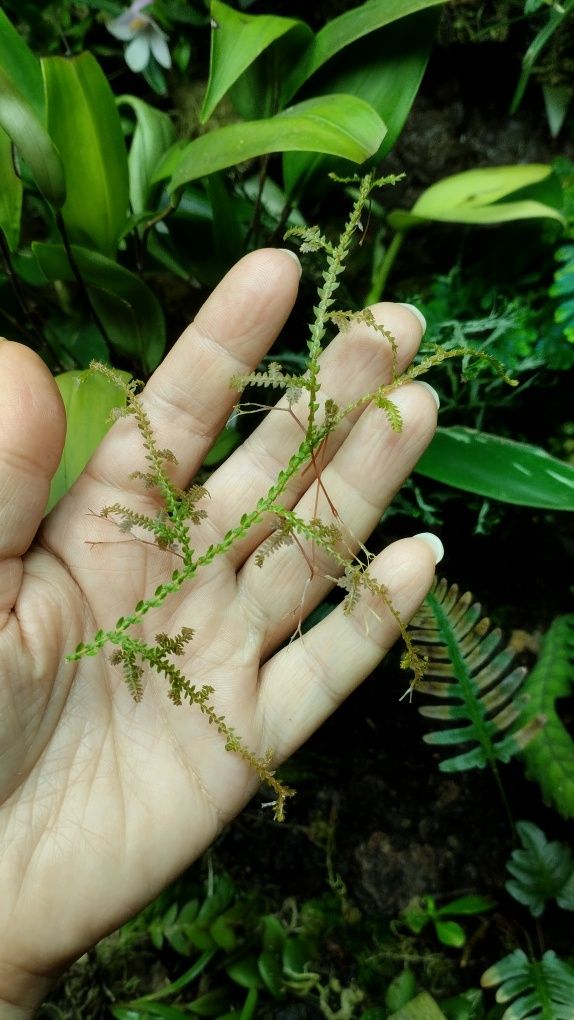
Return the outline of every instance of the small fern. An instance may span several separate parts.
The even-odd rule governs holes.
[[[538,661],[525,680],[524,689],[529,698],[520,721],[526,722],[541,714],[546,717],[546,724],[540,734],[524,751],[527,776],[539,783],[546,802],[554,806],[564,817],[574,817],[574,741],[559,717],[556,706],[558,699],[567,697],[571,693],[574,682],[574,614],[555,619],[544,638]]]
[[[541,961],[529,961],[523,950],[516,950],[485,971],[481,979],[482,987],[489,988],[499,986],[495,996],[498,1003],[511,1003],[502,1015],[501,1020],[572,1020],[574,1013],[574,970],[552,951],[547,951]]]
[[[557,250],[555,258],[561,265],[554,275],[554,282],[549,291],[550,296],[560,299],[554,314],[555,322],[560,325],[566,338],[570,343],[574,343],[574,243],[568,243]]]
[[[574,911],[574,862],[571,849],[565,844],[557,841],[549,842],[541,829],[532,822],[522,821],[517,823],[517,831],[522,843],[522,848],[514,850],[506,867],[512,877],[505,884],[507,891],[519,902],[528,907],[533,917],[539,917],[543,912],[548,900],[555,899],[558,906],[565,910]]]
[[[424,737],[425,743],[450,747],[468,743],[475,746],[440,761],[441,771],[460,771],[488,765],[496,772],[496,761],[507,762],[531,740],[543,723],[539,716],[519,727],[515,726],[523,708],[518,696],[524,682],[525,668],[514,665],[515,652],[511,645],[504,645],[502,632],[498,628],[491,630],[489,619],[481,616],[481,605],[474,601],[470,591],[460,596],[457,584],[451,586],[443,579],[435,582],[423,605],[411,622],[410,635],[419,657],[427,659],[425,678],[417,686],[417,691],[445,700],[446,704],[420,706],[419,711],[425,717],[446,722],[456,721],[460,725],[431,732]]]

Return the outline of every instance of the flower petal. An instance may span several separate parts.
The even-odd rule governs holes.
[[[154,25],[152,30],[149,34],[149,42],[152,54],[160,65],[166,69],[170,69],[172,65],[171,56],[166,40],[167,38],[163,32]]]
[[[124,56],[126,62],[129,68],[134,72],[140,72],[146,68],[150,59],[150,43],[147,30],[140,33],[130,42],[125,51]]]
[[[121,15],[111,21],[106,23],[107,30],[116,38],[123,41],[128,41],[135,37],[136,33],[132,25],[133,18],[130,11],[126,11]]]

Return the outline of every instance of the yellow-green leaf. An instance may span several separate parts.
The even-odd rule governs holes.
[[[88,370],[67,372],[55,377],[66,410],[67,422],[66,440],[60,464],[52,482],[46,513],[50,511],[76,481],[111,425],[110,415],[114,408],[124,408],[126,399],[124,392],[101,374]],[[129,382],[130,374],[120,371],[122,378]]]
[[[15,86],[4,70],[0,66],[0,126],[12,140],[26,163],[36,183],[48,201],[58,208],[64,202],[66,191],[64,172],[61,160],[51,138],[28,101]]]
[[[9,248],[13,251],[18,245],[20,233],[20,225],[22,202],[22,183],[14,168],[12,148],[12,142],[8,135],[0,127],[0,229],[4,234]]]

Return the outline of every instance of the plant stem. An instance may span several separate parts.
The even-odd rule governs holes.
[[[57,225],[61,235],[68,260],[82,297],[92,320],[100,332],[107,345],[110,346],[110,340],[105,328],[94,306],[86,284],[75,259],[61,212],[58,210],[55,214]]]
[[[380,300],[386,284],[390,272],[403,242],[405,236],[405,232],[397,231],[390,243],[380,264],[374,267],[371,282],[371,287],[366,299],[366,304],[370,305]]]

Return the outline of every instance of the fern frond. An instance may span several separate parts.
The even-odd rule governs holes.
[[[554,321],[561,326],[566,338],[570,343],[574,343],[574,243],[569,243],[559,248],[555,254],[555,258],[562,266],[554,273],[554,282],[548,292],[550,296],[561,299],[554,313]]]
[[[261,543],[255,558],[255,562],[258,567],[262,567],[266,559],[277,550],[292,544],[293,542],[292,526],[286,521],[279,519],[279,527],[270,536]]]
[[[120,648],[115,651],[110,658],[111,663],[115,665],[121,665],[123,669],[124,680],[133,698],[136,703],[140,701],[143,695],[143,688],[141,680],[143,673],[143,668],[137,664],[135,651],[127,648]]]
[[[511,1003],[502,1015],[501,1020],[567,1020],[572,1020],[574,997],[574,970],[552,951],[548,950],[540,961],[529,961],[524,952],[518,949],[501,960],[482,975],[481,986],[487,988],[500,986],[495,994],[498,1003]]]
[[[564,817],[574,817],[574,741],[559,716],[557,706],[558,700],[570,696],[574,685],[574,614],[556,618],[544,637],[538,660],[526,679],[523,689],[529,698],[520,720],[525,723],[541,715],[545,717],[546,724],[536,739],[524,749],[523,756],[526,766],[526,775],[540,785],[545,802],[554,805]]]
[[[296,238],[302,253],[311,253],[323,250],[329,254],[333,254],[335,249],[332,243],[328,241],[317,226],[303,227],[305,226],[295,226],[287,230],[284,236],[285,239]]]
[[[530,741],[542,725],[540,718],[533,719],[523,726],[516,725],[524,706],[517,696],[524,682],[526,668],[514,665],[515,651],[511,645],[504,645],[502,633],[499,629],[490,630],[490,620],[481,616],[481,607],[468,592],[461,596],[457,585],[449,586],[444,579],[435,582],[423,605],[410,623],[409,632],[417,653],[428,660],[426,674],[429,678],[418,684],[418,691],[444,700],[445,704],[437,706],[421,706],[418,711],[425,717],[446,722],[455,721],[464,724],[428,733],[423,739],[429,744],[451,747],[460,744],[473,744],[472,748],[441,761],[439,768],[443,771],[460,771],[489,764],[493,769],[497,760],[506,762]]]
[[[570,911],[574,911],[574,862],[571,849],[566,844],[555,841],[548,841],[543,831],[532,822],[519,821],[516,827],[523,846],[513,851],[506,867],[513,877],[504,883],[507,891],[519,902],[528,907],[533,917],[539,917],[543,912],[548,900],[555,899],[559,907]]]
[[[381,396],[376,401],[377,406],[384,411],[392,431],[399,434],[403,428],[403,420],[399,409],[395,403],[388,397]]]
[[[265,371],[255,371],[247,374],[235,375],[231,378],[230,387],[241,391],[250,385],[266,388],[292,388],[299,389],[308,388],[308,381],[302,376],[283,372],[281,365],[276,362],[271,362]]]
[[[117,503],[101,509],[100,516],[105,519],[117,518],[116,522],[121,533],[127,534],[131,533],[133,528],[140,528],[154,534],[156,543],[161,550],[174,550],[177,539],[177,534],[171,525],[166,510],[160,509],[154,517],[139,513]]]

